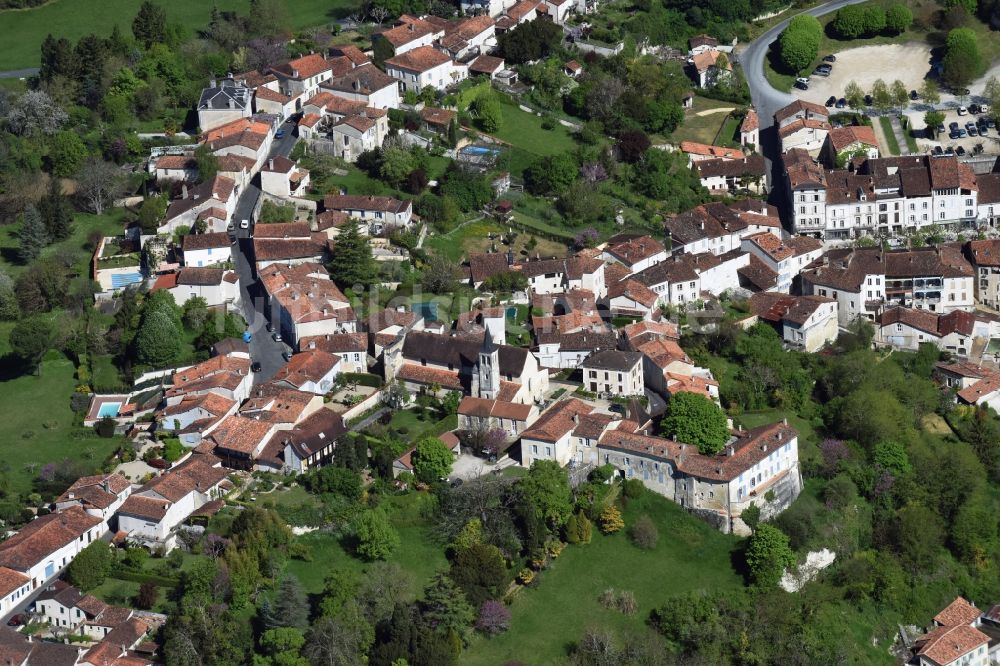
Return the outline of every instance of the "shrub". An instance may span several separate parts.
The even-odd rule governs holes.
[[[623,484],[623,493],[626,498],[631,499],[636,499],[642,496],[645,491],[645,485],[638,479],[628,479]]]
[[[624,521],[618,508],[612,504],[604,509],[600,515],[599,520],[601,531],[606,534],[612,534],[617,532],[624,528]]]
[[[629,534],[634,544],[640,548],[651,550],[656,547],[658,540],[658,531],[652,519],[648,515],[644,515],[637,519],[630,529]]]
[[[511,618],[510,612],[505,605],[501,602],[493,600],[485,600],[480,607],[479,614],[476,625],[477,630],[488,635],[495,635],[503,632],[509,629]]]

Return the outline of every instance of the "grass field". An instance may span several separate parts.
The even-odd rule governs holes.
[[[457,262],[471,254],[489,252],[495,243],[499,251],[506,251],[507,246],[500,245],[498,241],[491,241],[488,235],[506,233],[506,229],[492,221],[480,220],[467,223],[446,234],[429,236],[425,242],[426,247]],[[563,256],[566,251],[565,245],[540,237],[536,237],[535,251],[542,256]],[[527,233],[519,233],[513,245],[514,253],[520,257],[526,251],[526,246],[532,236]]]
[[[4,416],[5,437],[0,442],[0,458],[9,466],[11,490],[18,493],[30,490],[38,467],[50,462],[57,462],[67,458],[83,460],[96,469],[117,447],[118,439],[104,439],[73,425],[73,414],[69,405],[70,394],[74,385],[74,365],[70,360],[55,352],[50,352],[49,360],[43,361],[39,375],[20,376],[0,382],[0,411]]]
[[[87,34],[95,33],[101,36],[109,36],[116,22],[124,33],[129,34],[132,21],[141,4],[141,0],[52,0],[38,8],[0,11],[0,23],[3,27],[4,40],[0,40],[0,70],[38,67],[40,46],[47,34],[68,38],[74,41]],[[235,11],[246,15],[250,4],[249,0],[216,0],[212,2],[197,0],[174,0],[163,4],[167,12],[168,21],[182,26],[191,33],[206,27],[213,5],[222,11]],[[296,0],[287,4],[289,25],[294,29],[324,24],[348,14],[358,3],[351,0]]]
[[[886,149],[893,155],[900,155],[900,147],[893,128],[892,123],[890,118],[886,116],[882,116],[878,118],[879,123],[886,141]]]
[[[77,213],[70,235],[67,239],[48,246],[42,252],[43,257],[69,252],[73,255],[75,270],[82,274],[88,274],[92,252],[86,248],[87,236],[96,229],[105,235],[120,235],[123,231],[123,222],[126,212],[122,209],[115,209],[100,216],[83,213]],[[0,226],[0,270],[14,277],[26,267],[19,260],[17,256],[19,224]]]
[[[670,138],[671,142],[690,141],[712,145],[721,128],[730,117],[728,113],[720,112],[699,116],[698,113],[715,109],[733,109],[734,105],[729,103],[696,96],[691,109],[686,110],[683,124],[673,132]],[[727,142],[720,145],[729,145]],[[732,134],[728,137],[732,139]]]
[[[501,127],[493,136],[510,144],[512,149],[506,152],[508,163],[504,166],[515,176],[520,176],[527,167],[539,157],[571,151],[576,146],[569,129],[558,123],[550,131],[541,127],[542,119],[524,111],[514,104],[506,103],[501,105],[503,117]]]
[[[385,499],[380,505],[389,512],[390,518],[401,538],[401,547],[389,558],[390,562],[398,563],[412,578],[405,593],[410,600],[416,598],[436,571],[447,567],[443,547],[431,538],[430,520],[422,514],[426,504],[431,500],[430,495],[413,494]],[[312,549],[312,561],[290,560],[285,570],[298,578],[307,592],[314,593],[321,591],[325,577],[333,570],[346,570],[360,574],[368,565],[348,551],[333,534],[315,532],[297,538]]]
[[[477,639],[462,656],[462,664],[470,666],[496,666],[512,659],[534,666],[547,666],[566,663],[567,648],[579,639],[587,626],[598,626],[616,631],[646,632],[649,612],[670,596],[697,589],[720,591],[740,588],[744,582],[732,567],[731,558],[739,540],[714,530],[665,498],[647,492],[641,499],[631,502],[625,512],[627,526],[644,513],[653,518],[659,530],[659,542],[655,549],[648,551],[634,547],[623,532],[610,536],[602,536],[596,531],[591,545],[567,547],[550,568],[542,573],[542,581],[536,589],[523,589],[512,604],[512,625],[510,631],[491,639]],[[640,606],[632,618],[604,608],[598,602],[599,594],[610,587],[633,592]]]

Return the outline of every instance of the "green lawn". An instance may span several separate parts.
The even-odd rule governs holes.
[[[98,230],[106,236],[119,235],[123,232],[123,221],[126,214],[124,209],[115,209],[99,216],[85,213],[77,213],[69,238],[44,248],[42,256],[51,256],[67,252],[73,254],[75,270],[81,274],[89,274],[92,251],[85,247],[88,235],[94,230]],[[15,277],[25,266],[17,258],[19,224],[0,226],[0,269]]]
[[[735,134],[735,127],[728,137],[730,141],[726,142],[726,136],[720,133],[720,127],[730,119],[729,113],[721,112],[698,116],[698,113],[714,109],[734,108],[735,104],[696,96],[691,109],[685,111],[684,122],[670,136],[671,142],[690,141],[712,145],[718,134],[723,141],[719,145],[730,145],[733,134]]]
[[[429,495],[413,493],[383,500],[381,506],[386,509],[401,538],[401,546],[388,560],[397,563],[412,577],[406,596],[411,599],[417,598],[435,571],[448,567],[443,546],[432,539],[430,521],[424,514],[425,506],[433,500]],[[336,536],[327,533],[315,532],[297,538],[312,549],[312,563],[294,559],[288,562],[286,570],[298,578],[307,592],[314,593],[322,590],[324,580],[328,573],[336,569],[346,569],[360,574],[367,565],[344,547]]]
[[[0,23],[3,27],[4,40],[0,40],[0,70],[38,67],[40,46],[47,33],[74,40],[90,33],[108,37],[116,23],[128,35],[131,23],[141,4],[141,0],[50,0],[44,6],[22,10],[6,10],[0,13]],[[199,0],[175,0],[162,4],[167,12],[168,21],[183,26],[190,35],[207,26],[213,5],[222,11],[235,11],[246,15],[250,4],[249,0],[216,0],[210,3]],[[287,4],[289,25],[295,29],[324,24],[349,13],[359,4],[351,0],[296,0]]]
[[[503,103],[502,107],[503,119],[500,129],[491,135],[510,144],[512,148],[500,160],[508,160],[505,166],[513,175],[518,176],[538,157],[572,151],[576,145],[569,129],[558,123],[550,131],[541,127],[542,118],[526,112],[511,103]]]
[[[887,150],[893,155],[900,155],[900,147],[893,128],[892,123],[890,118],[886,116],[881,116],[878,120],[887,144]]]
[[[66,458],[84,460],[96,469],[117,447],[118,439],[104,439],[73,425],[73,414],[69,405],[69,398],[75,384],[73,362],[55,352],[50,352],[50,360],[43,361],[39,375],[28,375],[0,381],[0,414],[4,415],[4,437],[0,442],[0,458],[9,466],[11,490],[15,492],[29,491],[38,467],[50,462],[58,462]],[[36,465],[33,470],[28,464]]]
[[[581,546],[568,546],[550,568],[543,572],[538,588],[522,590],[513,603],[511,631],[491,639],[477,639],[462,656],[462,664],[469,666],[495,666],[512,659],[534,666],[566,664],[567,647],[579,639],[588,625],[637,633],[649,631],[646,624],[650,611],[670,596],[696,589],[719,591],[741,588],[743,582],[733,569],[730,559],[738,541],[711,528],[665,498],[647,492],[640,500],[630,503],[625,512],[626,524],[630,524],[641,514],[651,515],[659,530],[659,542],[655,550],[647,551],[633,546],[624,532],[611,536],[602,536],[596,531],[592,544]],[[598,601],[599,594],[610,587],[634,592],[639,605],[639,611],[631,618],[603,608]]]

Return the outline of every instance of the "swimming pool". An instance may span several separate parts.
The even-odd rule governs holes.
[[[516,319],[517,315],[517,310],[516,306],[511,306],[506,309],[506,318]]]
[[[103,418],[110,417],[114,418],[118,416],[121,403],[117,402],[104,402],[99,408],[97,415],[98,418]]]
[[[498,155],[500,151],[496,149],[480,146],[471,145],[464,147],[459,151],[463,154],[480,156],[487,155]]]
[[[426,320],[431,321],[436,321],[438,318],[438,303],[430,302],[424,302],[422,303],[416,303],[412,304],[412,310],[417,314]]]

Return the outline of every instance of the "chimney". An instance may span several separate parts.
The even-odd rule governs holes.
[[[299,70],[295,69],[292,69],[292,78],[299,78]]]
[[[274,159],[269,157],[268,162],[268,169],[273,171],[274,167]]]
[[[732,457],[734,454],[734,447],[730,446],[731,447],[727,447],[727,456]]]
[[[313,340],[311,340],[308,345],[309,350],[310,349],[314,349],[316,348],[315,341]]]
[[[328,59],[328,55],[326,51],[327,50],[323,50],[322,55],[323,60],[325,61]]]
[[[356,91],[360,91],[360,81],[356,80],[352,83],[352,88]]]
[[[413,23],[409,23],[408,26],[409,31],[411,32],[415,31],[415,27]]]

